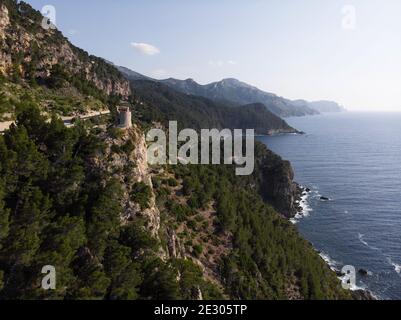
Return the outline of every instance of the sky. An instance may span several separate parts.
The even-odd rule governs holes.
[[[75,45],[93,54],[146,75],[159,79],[171,77],[182,79],[191,78],[202,84],[218,81],[224,78],[235,78],[258,87],[263,90],[291,99],[322,100],[334,100],[350,110],[361,111],[401,111],[401,0],[325,0],[112,0],[26,0],[36,9],[40,10],[46,5],[54,5],[56,25]]]

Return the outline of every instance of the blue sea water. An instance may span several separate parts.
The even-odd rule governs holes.
[[[298,183],[312,189],[308,202],[311,209],[309,215],[299,220],[297,225],[303,236],[307,239],[339,270],[345,265],[352,265],[358,270],[362,268],[370,271],[368,276],[357,275],[357,285],[369,290],[381,299],[401,299],[401,113],[342,113],[308,117],[288,119],[288,123],[294,127],[305,132],[305,135],[287,135],[258,138],[272,150],[292,163]],[[321,196],[329,197],[331,201],[320,201]]]

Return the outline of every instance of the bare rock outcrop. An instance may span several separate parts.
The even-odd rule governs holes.
[[[167,228],[167,243],[168,253],[170,258],[185,258],[186,254],[185,247],[177,236],[176,232],[173,229]]]
[[[123,188],[124,194],[122,202],[123,211],[121,217],[122,224],[128,223],[137,217],[141,217],[145,218],[147,231],[152,234],[155,238],[159,238],[160,220],[160,212],[156,205],[156,197],[153,191],[152,181],[147,161],[147,149],[145,137],[143,133],[138,127],[135,126],[127,130],[120,130],[121,135],[117,138],[110,136],[107,132],[103,133],[102,139],[106,144],[106,153],[98,156],[92,162],[94,170],[103,170],[109,172],[112,176],[120,181]],[[131,196],[133,187],[137,182],[142,182],[151,188],[149,203],[148,208],[141,208],[140,204],[136,203]],[[127,144],[133,147],[127,150],[121,151]]]
[[[9,12],[6,6],[4,5],[0,5],[0,39],[4,39],[5,37],[5,29],[9,26],[10,22],[9,16]]]

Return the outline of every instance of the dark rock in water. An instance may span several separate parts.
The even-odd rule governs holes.
[[[311,192],[311,189],[309,188],[305,188],[305,190],[307,193]]]
[[[370,273],[365,269],[359,269],[358,273],[364,276],[366,276]]]
[[[336,275],[339,277],[344,277],[345,275],[346,274],[338,270],[336,270]]]
[[[377,300],[372,294],[372,293],[366,290],[354,290],[356,291],[351,291],[351,294],[354,300],[364,300],[364,301],[368,300],[372,301],[373,300]]]
[[[327,197],[322,196],[321,198],[320,196],[320,200],[323,201],[327,201],[331,200]]]

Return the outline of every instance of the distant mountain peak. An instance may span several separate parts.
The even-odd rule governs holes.
[[[241,84],[242,83],[238,80],[234,78],[226,78],[221,81],[223,83],[237,84]]]
[[[188,85],[192,85],[199,86],[201,85],[199,84],[192,78],[188,78],[182,81],[184,82],[184,83]]]
[[[214,82],[217,84],[222,85],[234,86],[239,87],[243,87],[254,88],[254,87],[246,83],[240,81],[240,80],[233,78],[226,78],[218,82]]]

